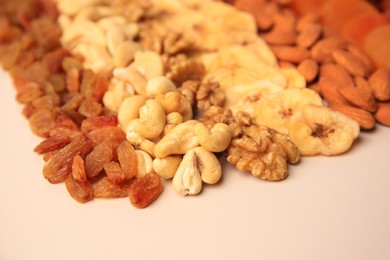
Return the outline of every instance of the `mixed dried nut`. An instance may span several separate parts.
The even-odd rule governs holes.
[[[377,122],[390,126],[390,71],[386,68],[377,68],[360,48],[339,37],[325,35],[320,15],[312,13],[299,17],[290,8],[291,1],[265,1],[241,0],[221,2],[208,0],[179,0],[175,1],[141,0],[90,1],[67,0],[10,0],[0,4],[0,60],[3,68],[9,70],[17,93],[15,98],[24,105],[23,113],[29,121],[32,132],[45,139],[34,149],[45,161],[42,175],[52,183],[64,183],[72,198],[82,203],[98,198],[114,198],[127,197],[135,207],[144,208],[157,199],[163,191],[164,180],[171,179],[174,188],[180,195],[192,195],[200,193],[204,184],[216,184],[222,176],[221,157],[241,171],[247,171],[264,180],[277,181],[288,177],[288,164],[295,164],[305,155],[334,155],[348,151],[361,130],[372,129]]]

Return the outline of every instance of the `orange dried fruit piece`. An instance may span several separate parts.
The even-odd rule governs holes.
[[[92,179],[98,176],[103,169],[106,163],[111,161],[114,155],[113,156],[114,151],[112,146],[109,142],[103,141],[93,148],[93,150],[86,156],[85,161],[85,169],[88,179]]]
[[[389,24],[389,21],[387,17],[379,13],[373,12],[367,12],[365,13],[361,13],[355,16],[350,19],[342,26],[341,31],[341,35],[343,38],[360,47],[362,47],[364,42],[365,37],[374,29],[384,25]]]
[[[56,136],[52,136],[44,140],[38,145],[34,148],[34,152],[36,152],[42,154],[60,149],[64,147],[68,144],[70,143],[70,139],[66,136],[60,135],[54,135]]]
[[[118,124],[118,120],[116,116],[92,116],[87,118],[82,122],[81,127],[81,131],[84,133],[88,133],[92,131],[100,128],[109,127],[116,127]]]
[[[118,145],[125,140],[126,140],[126,134],[118,127],[105,127],[103,128],[95,129],[88,134],[88,136],[91,140],[94,146],[104,141],[106,141],[112,143],[112,144],[117,146]]]
[[[80,155],[76,155],[73,159],[72,166],[72,172],[73,178],[81,182],[83,182],[87,181],[87,176],[85,170],[85,165],[84,160]]]
[[[153,173],[149,173],[141,177],[137,177],[130,187],[129,196],[130,201],[132,205],[138,208],[145,208],[153,202],[159,197],[163,190],[163,184],[161,178],[157,174]]]
[[[366,37],[364,41],[364,49],[375,64],[376,66],[380,67],[384,67],[390,69],[390,45],[386,43],[390,42],[390,25],[386,25],[384,26],[378,27],[371,31]]]
[[[43,168],[43,175],[49,182],[54,183],[59,183],[65,181],[66,178],[72,171],[73,158],[77,155],[83,157],[90,152],[91,148],[91,141],[83,135],[80,135],[64,147],[56,152],[45,164]]]
[[[29,118],[29,124],[32,131],[32,132],[38,136],[43,137],[47,137],[50,135],[50,131],[55,127],[56,121],[56,113],[49,109],[36,109],[38,110],[34,110]]]
[[[344,1],[336,0],[329,0],[324,3],[321,12],[323,16],[322,23],[324,26],[326,36],[327,35],[336,35],[340,33],[341,28],[348,20],[357,15],[363,13],[378,13],[375,7],[367,1],[359,0],[342,0]]]
[[[291,4],[289,5],[291,9],[295,11],[297,14],[302,15],[315,12],[319,12],[326,1],[327,0],[293,0]]]
[[[126,177],[124,172],[121,167],[119,163],[114,161],[113,161],[105,163],[104,165],[104,169],[107,176],[111,182],[118,185],[124,182]]]
[[[94,197],[97,198],[120,198],[127,197],[129,193],[131,181],[127,181],[123,183],[119,184],[115,184],[110,181],[108,177],[103,177],[96,182],[94,186]]]
[[[128,180],[136,176],[138,171],[135,149],[129,141],[125,140],[117,147],[117,150],[118,160],[123,171],[125,175],[125,179]]]
[[[80,203],[85,203],[93,199],[93,193],[94,193],[92,184],[88,181],[83,182],[78,180],[74,178],[72,174],[70,174],[66,177],[65,184],[66,188],[73,199],[74,199]]]

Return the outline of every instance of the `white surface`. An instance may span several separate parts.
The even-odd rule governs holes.
[[[63,184],[51,185],[41,175],[43,160],[32,151],[40,140],[31,133],[27,121],[21,114],[22,106],[15,101],[15,92],[4,72],[0,71],[0,256],[0,260],[31,259],[49,260],[90,259],[241,259],[323,259],[390,260],[390,128],[377,127],[375,131],[362,134],[359,141],[350,152],[342,156],[327,158],[323,157],[303,158],[300,164],[290,168],[290,177],[282,182],[274,183],[262,181],[246,173],[237,172],[230,167],[225,167],[223,180],[219,185],[206,187],[199,197],[181,197],[175,193],[170,184],[166,185],[163,195],[151,206],[142,210],[132,207],[127,199],[98,200],[82,205],[70,198]]]

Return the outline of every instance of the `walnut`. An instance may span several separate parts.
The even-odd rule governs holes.
[[[204,65],[200,62],[196,61],[192,59],[188,59],[186,55],[182,54],[181,54],[168,58],[166,64],[166,68],[167,74],[165,75],[174,82],[176,86],[181,86],[184,82],[189,80],[200,81],[202,80],[205,74],[205,69]]]
[[[245,171],[250,171],[255,176],[265,180],[276,181],[285,179],[288,175],[287,163],[297,163],[300,159],[300,154],[298,148],[289,140],[288,136],[278,133],[278,132],[263,125],[255,125],[251,117],[246,112],[240,112],[234,117],[231,112],[220,107],[213,106],[206,110],[199,120],[210,127],[219,122],[227,123],[231,127],[233,139],[227,150],[227,161],[235,165],[238,170]]]
[[[210,129],[217,123],[224,123],[228,125],[232,128],[232,123],[233,125],[234,121],[233,115],[231,110],[225,110],[224,108],[217,106],[211,106],[211,107],[204,111],[202,115],[198,120],[204,124]],[[233,137],[235,137],[234,132],[233,133]]]
[[[144,48],[142,49],[153,51],[157,53],[161,54],[163,50],[163,36],[164,32],[162,32],[160,26],[156,23],[152,21],[147,21],[145,22],[140,24],[139,41],[140,45]]]
[[[120,13],[122,15],[130,22],[137,22],[143,19],[148,16],[150,16],[147,14],[151,11],[152,4],[150,0],[116,0],[112,1],[106,1],[116,13]]]
[[[221,89],[218,81],[212,78],[201,84],[198,90],[196,97],[196,99],[198,103],[197,105],[199,109],[201,109],[205,110],[212,106],[222,106],[224,102],[225,96],[223,90]]]
[[[192,80],[190,80],[183,82],[183,83],[178,89],[178,90],[190,103],[192,105],[195,103],[196,99],[196,94],[200,85],[200,82]]]
[[[188,38],[183,34],[178,33],[174,32],[168,32],[165,36],[162,43],[163,47],[163,53],[170,55],[173,55],[191,50],[193,47],[193,43],[194,41]]]

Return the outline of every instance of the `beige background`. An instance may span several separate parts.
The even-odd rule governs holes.
[[[14,101],[15,92],[4,72],[0,71],[0,250],[0,260],[29,259],[67,259],[216,259],[319,259],[390,260],[390,128],[378,127],[373,132],[363,133],[351,152],[341,156],[329,158],[325,157],[304,158],[300,164],[290,168],[290,176],[285,182],[273,183],[259,180],[247,173],[239,172],[225,165],[223,181],[218,185],[205,187],[201,195],[194,197],[179,197],[168,182],[160,199],[149,208],[142,210],[132,207],[127,199],[107,200],[98,200],[82,205],[72,200],[67,193],[64,185],[51,185],[41,175],[43,160],[31,151],[40,140],[31,133],[27,122],[21,115],[21,106]]]

